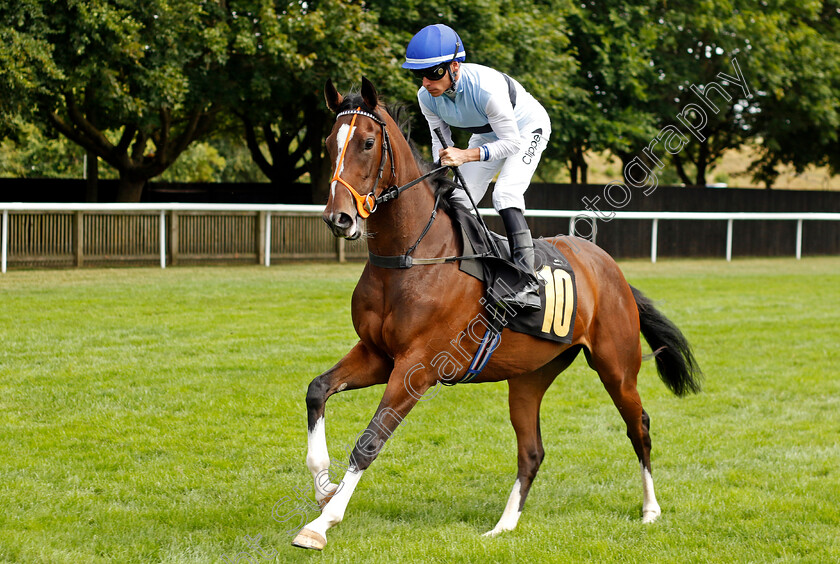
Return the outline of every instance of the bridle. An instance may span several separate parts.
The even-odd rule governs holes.
[[[396,176],[393,154],[385,122],[373,114],[362,110],[360,106],[354,110],[349,110],[338,113],[336,119],[348,115],[353,115],[350,125],[350,132],[352,133],[357,117],[361,115],[369,118],[380,126],[382,135],[382,147],[380,163],[376,180],[369,193],[363,196],[349,183],[340,177],[340,173],[348,146],[352,135],[348,134],[343,146],[339,160],[336,166],[336,172],[330,182],[339,182],[347,188],[355,200],[358,213],[364,220],[375,211],[382,200],[375,195],[375,191],[382,179],[386,160],[390,160],[391,166],[391,177],[389,184],[395,180]]]
[[[379,204],[398,198],[402,192],[420,183],[429,177],[452,167],[440,166],[401,186],[392,184],[396,178],[395,165],[386,122],[373,114],[358,107],[353,110],[347,110],[337,114],[336,119],[348,115],[353,115],[350,125],[351,133],[359,115],[369,118],[380,126],[382,134],[382,155],[376,180],[369,192],[363,196],[348,182],[340,177],[340,173],[351,137],[349,133],[346,139],[336,166],[336,172],[330,182],[339,182],[347,188],[355,200],[358,213],[365,220],[378,208]],[[449,263],[457,261],[488,257],[488,253],[476,255],[437,257],[416,259],[412,257],[414,251],[429,231],[436,217],[442,193],[438,192],[435,197],[435,201],[430,218],[414,244],[403,255],[389,256],[381,256],[369,251],[369,261],[375,266],[392,269],[405,269],[417,265],[427,265]],[[375,192],[382,179],[386,160],[391,161],[391,178],[386,188],[377,197]],[[486,235],[492,239],[488,231]]]
[[[359,115],[369,118],[380,126],[382,135],[382,146],[381,157],[376,180],[367,194],[363,195],[348,182],[341,177],[340,173],[350,140],[351,135],[347,136],[336,166],[336,171],[330,182],[338,182],[347,188],[353,197],[360,217],[366,219],[378,208],[379,204],[398,198],[403,191],[416,185],[429,177],[449,168],[445,166],[438,167],[424,174],[418,178],[402,186],[397,186],[393,183],[396,179],[395,164],[386,122],[374,114],[358,108],[344,111],[336,114],[336,119],[348,115],[353,115],[350,125],[351,133]],[[391,175],[387,188],[382,191],[378,197],[375,192],[383,177],[386,160],[390,160]]]

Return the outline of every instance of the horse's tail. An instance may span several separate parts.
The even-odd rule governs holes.
[[[679,396],[700,392],[702,373],[688,341],[676,325],[655,308],[652,301],[635,288],[630,286],[639,312],[641,332],[653,351],[658,372],[662,380],[673,393]]]

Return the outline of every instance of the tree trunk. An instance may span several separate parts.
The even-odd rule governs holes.
[[[117,202],[126,203],[140,203],[142,195],[147,179],[134,176],[130,174],[121,171],[120,177],[117,189]]]
[[[706,171],[709,160],[709,145],[708,138],[700,143],[696,164],[696,185],[704,187],[706,186]]]
[[[91,151],[86,151],[86,171],[85,171],[86,187],[85,202],[92,203],[98,202],[99,198],[98,187],[98,158],[96,154]]]
[[[321,157],[317,163],[313,163],[310,174],[311,180],[311,195],[313,204],[319,204],[326,203],[328,198],[330,179],[330,175],[332,171],[332,167],[329,159]]]
[[[585,159],[583,145],[575,145],[572,149],[569,168],[570,172],[570,183],[577,184],[580,177],[580,184],[587,184],[588,180],[588,165]]]
[[[678,154],[673,157],[673,159],[677,173],[681,180],[686,186],[690,186],[692,184],[690,179],[688,177],[683,165],[682,160]]]
[[[586,162],[584,154],[582,148],[578,147],[578,162],[580,169],[580,183],[584,185],[588,183],[588,163]]]
[[[626,184],[628,182],[625,176],[625,172],[630,164],[636,157],[636,155],[625,151],[613,150],[613,153],[618,157],[621,162],[621,171],[622,178]]]
[[[696,164],[697,168],[696,181],[696,185],[704,188],[707,184],[706,177],[706,163],[702,161],[698,161]]]

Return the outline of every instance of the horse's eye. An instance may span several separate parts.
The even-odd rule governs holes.
[[[373,138],[370,138],[365,141],[365,145],[364,146],[365,150],[369,150],[373,148],[375,141]]]

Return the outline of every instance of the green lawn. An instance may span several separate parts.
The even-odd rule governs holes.
[[[704,393],[679,400],[667,391],[648,361],[640,374],[640,393],[652,420],[654,478],[663,515],[655,525],[641,525],[641,486],[637,463],[618,414],[598,380],[581,359],[554,382],[542,406],[542,431],[547,453],[517,530],[489,540],[480,536],[498,521],[515,477],[515,440],[507,416],[506,383],[448,388],[414,410],[361,481],[342,524],[330,531],[328,547],[320,555],[291,547],[288,530],[295,520],[279,523],[271,515],[289,515],[311,489],[306,467],[305,392],[309,381],[341,357],[355,342],[348,302],[362,265],[299,264],[265,267],[12,271],[0,277],[0,562],[181,562],[266,561],[243,538],[261,536],[259,545],[278,562],[823,562],[840,562],[840,257],[766,260],[626,262],[621,264],[629,280],[652,298],[688,335],[706,375]],[[334,459],[345,461],[345,448],[367,424],[383,391],[381,387],[336,395],[327,404],[328,442]]]

